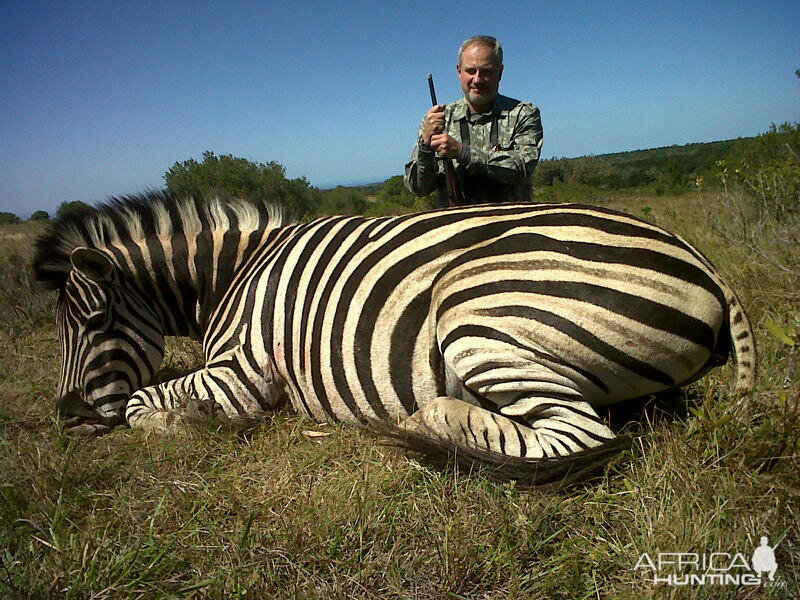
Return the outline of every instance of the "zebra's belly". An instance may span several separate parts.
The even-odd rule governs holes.
[[[580,398],[594,405],[605,405],[671,388],[691,378],[705,365],[711,354],[723,316],[718,304],[709,303],[705,308],[702,322],[711,322],[712,326],[705,325],[707,336],[669,324],[670,313],[643,321],[631,313],[613,312],[570,299],[524,294],[497,296],[489,307],[485,298],[477,298],[460,303],[444,311],[437,322],[437,336],[446,364],[466,387],[502,406],[523,395]]]
[[[401,420],[416,411],[420,405],[444,393],[443,374],[438,356],[433,325],[428,318],[429,302],[420,302],[414,309],[403,311],[404,318],[398,319],[391,306],[384,305],[382,315],[374,315],[354,301],[350,306],[349,317],[341,324],[329,313],[293,330],[306,334],[274,341],[273,357],[277,368],[286,386],[287,395],[297,411],[317,421],[366,422],[373,420]]]
[[[372,420],[386,420],[399,421],[416,411],[420,405],[435,398],[444,391],[443,379],[434,370],[427,359],[428,350],[425,351],[426,358],[414,366],[402,357],[394,356],[390,349],[391,340],[378,335],[374,345],[385,350],[373,353],[366,366],[363,361],[341,361],[339,357],[331,357],[321,360],[310,359],[305,368],[295,371],[292,378],[285,378],[287,395],[294,408],[299,412],[319,422],[332,421],[351,423],[365,423]]]

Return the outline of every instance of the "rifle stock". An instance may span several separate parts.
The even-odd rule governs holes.
[[[448,198],[448,206],[459,206],[465,204],[463,195],[459,187],[452,159],[447,158],[443,158],[446,186]],[[428,81],[432,105],[434,106],[438,104],[436,96],[432,74],[428,74]]]

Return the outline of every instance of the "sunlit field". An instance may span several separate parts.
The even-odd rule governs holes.
[[[205,425],[180,435],[157,436],[122,428],[97,439],[63,435],[53,403],[61,353],[54,324],[54,297],[32,286],[28,266],[33,238],[42,224],[6,225],[0,231],[0,598],[362,598],[366,599],[525,598],[796,598],[800,592],[800,289],[800,222],[796,214],[775,214],[740,193],[700,189],[677,196],[596,196],[593,201],[626,211],[680,234],[705,253],[738,293],[754,327],[760,360],[756,390],[739,399],[731,396],[732,366],[717,369],[677,397],[631,406],[608,415],[616,429],[631,433],[635,443],[595,478],[562,490],[523,490],[480,474],[436,469],[356,428],[313,424],[285,411],[254,423]],[[778,564],[775,581],[763,586],[654,584],[654,578],[679,572],[668,566],[657,573],[638,564],[644,552],[655,561],[660,553],[740,553],[749,562],[763,535],[768,537]],[[199,366],[201,355],[195,343],[171,339],[161,378],[173,377]]]

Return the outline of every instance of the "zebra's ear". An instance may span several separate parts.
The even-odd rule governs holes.
[[[111,280],[113,275],[114,265],[108,256],[103,253],[96,250],[83,247],[78,247],[72,251],[70,258],[73,267],[94,281],[101,282],[106,282]]]

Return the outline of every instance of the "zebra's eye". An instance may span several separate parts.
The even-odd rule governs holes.
[[[86,330],[103,330],[106,323],[106,317],[105,313],[101,312],[97,312],[90,315],[86,322],[85,326]]]

